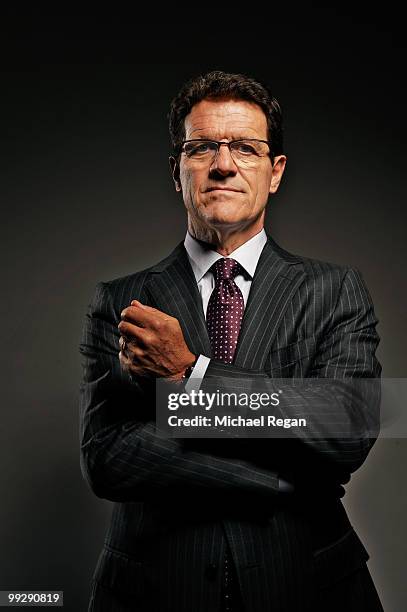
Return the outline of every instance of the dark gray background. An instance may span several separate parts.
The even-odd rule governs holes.
[[[406,335],[405,306],[406,217],[403,193],[405,173],[405,47],[397,23],[361,23],[342,15],[320,27],[296,23],[274,24],[265,37],[250,30],[249,41],[230,31],[224,45],[204,28],[205,48],[182,35],[163,45],[157,30],[150,28],[151,40],[144,45],[130,28],[108,34],[95,27],[72,38],[65,28],[22,30],[14,37],[3,38],[1,116],[2,121],[1,156],[2,247],[3,395],[1,473],[0,589],[64,589],[66,611],[86,610],[90,579],[109,519],[111,504],[93,496],[82,479],[79,466],[78,401],[80,366],[78,347],[84,313],[96,283],[139,270],[161,259],[183,238],[186,228],[182,201],[172,188],[167,160],[169,149],[166,114],[170,100],[185,79],[212,68],[244,72],[270,82],[285,112],[287,167],[280,193],[270,201],[267,228],[283,247],[296,253],[358,267],[362,271],[375,303],[382,340],[379,351],[385,377],[403,377],[406,373],[404,354]],[[407,503],[404,470],[407,453],[407,440],[380,440],[348,486],[345,501],[351,520],[371,555],[369,566],[387,612],[398,612],[406,607],[405,576]],[[151,63],[160,50],[160,63]]]

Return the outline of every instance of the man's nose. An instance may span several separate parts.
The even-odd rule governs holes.
[[[212,163],[210,168],[211,172],[216,172],[224,176],[232,174],[236,174],[237,168],[235,163],[231,155],[229,147],[224,144],[220,146],[215,158]]]

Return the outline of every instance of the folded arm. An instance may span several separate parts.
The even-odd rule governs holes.
[[[83,379],[81,387],[81,464],[84,475],[96,495],[115,501],[128,501],[142,499],[170,487],[169,495],[176,487],[202,491],[211,489],[223,493],[254,493],[274,498],[279,492],[278,472],[298,486],[323,486],[327,483],[347,482],[350,473],[362,465],[374,441],[370,433],[360,428],[360,437],[323,438],[317,418],[314,422],[315,437],[299,435],[291,440],[189,440],[171,439],[157,428],[155,422],[155,382],[131,380],[119,365],[119,314],[115,312],[109,286],[100,282],[87,315],[80,350],[83,356]],[[357,398],[348,392],[347,382],[354,378],[372,378],[380,376],[380,367],[374,355],[379,338],[375,330],[376,320],[370,298],[359,274],[350,269],[344,278],[336,306],[314,359],[312,369],[307,375],[313,378],[336,379],[334,387],[328,391],[324,384],[318,391],[314,382],[306,393],[288,384],[283,416],[290,416],[290,411],[312,414],[329,407],[333,416],[339,416],[346,429],[355,415],[363,425],[364,411],[375,410],[376,398]],[[273,386],[273,380],[264,372],[245,369],[211,360],[205,374],[203,385],[217,382],[227,385],[239,378],[257,379],[260,385]]]
[[[80,348],[83,359],[83,378],[80,392],[81,432],[81,465],[84,476],[96,495],[115,501],[128,501],[142,499],[147,495],[154,495],[169,487],[169,495],[177,487],[203,491],[209,489],[225,492],[255,493],[273,497],[279,492],[278,480],[274,472],[238,458],[222,457],[192,450],[184,445],[183,440],[170,439],[156,428],[155,421],[154,382],[143,384],[130,380],[128,374],[121,369],[119,359],[119,336],[117,315],[114,311],[110,294],[105,285],[100,283],[87,315]]]
[[[251,380],[256,391],[272,393],[277,387],[283,391],[277,416],[290,418],[307,417],[307,428],[289,431],[294,444],[289,445],[291,457],[296,449],[296,462],[290,460],[290,472],[294,471],[298,475],[307,470],[307,460],[322,470],[345,474],[353,472],[363,464],[377,436],[379,424],[380,380],[381,367],[374,354],[379,340],[375,327],[377,323],[370,296],[358,271],[349,269],[344,277],[338,299],[325,333],[319,345],[306,378],[296,384],[292,381],[275,380],[262,371],[255,371],[211,360],[201,383],[201,388],[233,388],[246,378]],[[265,462],[268,454],[261,452]]]

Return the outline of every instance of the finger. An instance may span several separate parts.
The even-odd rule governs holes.
[[[138,307],[142,309],[153,309],[153,308],[140,302],[139,300],[132,300],[131,303],[132,306]]]
[[[145,331],[143,328],[133,324],[128,321],[122,321],[117,325],[121,335],[129,342],[137,343],[138,342],[142,342],[144,339]]]
[[[132,300],[131,303],[132,306],[138,307],[142,309],[142,310],[146,310],[152,312],[163,312],[158,309],[154,307],[144,304],[138,300]]]
[[[129,306],[124,309],[121,313],[121,318],[132,322],[142,327],[148,326],[152,327],[154,320],[161,320],[162,316],[168,316],[156,309],[148,307],[144,308],[143,309],[135,306]]]
[[[143,348],[138,346],[131,343],[126,344],[126,351],[121,350],[119,354],[123,356],[123,358],[127,360],[129,364],[135,365],[140,364],[144,356],[145,352]]]
[[[139,308],[142,310],[161,316],[166,317],[166,319],[171,318],[171,315],[154,307],[144,304],[137,300],[131,300],[131,305]]]
[[[122,369],[128,371],[130,368],[130,361],[126,354],[124,354],[121,350],[118,355],[119,357],[120,364]]]
[[[119,342],[120,351],[124,354],[126,353],[126,341],[124,337],[120,335]]]
[[[156,329],[159,328],[162,323],[174,318],[154,308],[147,307],[144,309],[135,306],[131,306],[124,309],[121,314],[123,320],[132,322],[136,324],[140,327]]]
[[[119,353],[119,360],[122,370],[136,375],[143,375],[145,372],[145,370],[141,364],[136,360],[132,359],[125,354],[121,350]]]
[[[141,327],[143,326],[143,313],[142,309],[137,308],[133,306],[128,306],[122,310],[121,315],[121,319],[127,321],[133,322]]]

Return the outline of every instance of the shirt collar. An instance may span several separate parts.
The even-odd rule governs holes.
[[[196,239],[187,231],[184,243],[197,284],[214,263],[223,256],[217,252],[208,244]],[[236,260],[245,270],[249,275],[253,278],[261,253],[267,241],[267,236],[264,227],[260,232],[247,241],[227,256]]]

